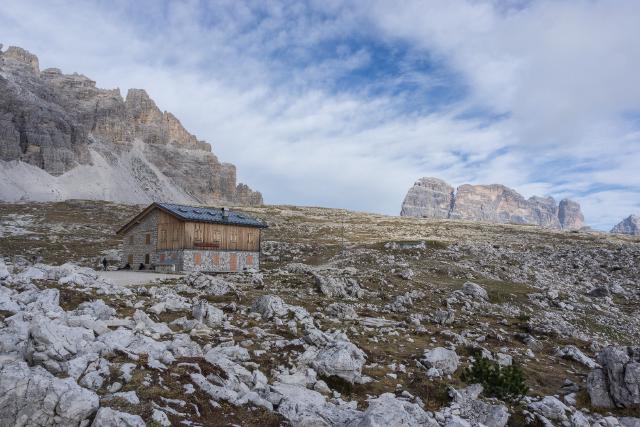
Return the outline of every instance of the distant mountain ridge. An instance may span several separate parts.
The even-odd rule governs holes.
[[[211,151],[211,146],[188,132],[173,114],[161,111],[143,89],[130,89],[123,100],[119,89],[109,90],[96,88],[95,82],[80,74],[64,74],[58,69],[51,68],[40,71],[38,58],[20,47],[10,47],[4,52],[0,44],[0,187],[0,200],[59,200],[73,198],[99,199],[131,203],[158,201],[185,203],[255,205],[263,204],[262,195],[245,185],[236,183],[236,169],[234,165],[220,162]]]
[[[640,216],[636,215],[630,215],[612,228],[610,232],[617,234],[623,234],[636,236],[640,236]]]
[[[455,189],[443,180],[432,177],[424,177],[415,182],[408,192],[403,202],[400,215],[410,217],[441,218],[500,223],[532,224],[547,228],[573,230],[584,228],[584,219],[579,203],[568,199],[563,199],[558,203],[551,197],[540,197],[536,196],[526,199],[516,191],[500,184],[484,185],[476,185],[464,184]]]

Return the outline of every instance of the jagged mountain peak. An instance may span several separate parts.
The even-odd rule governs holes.
[[[613,227],[610,232],[617,234],[624,234],[636,236],[640,236],[640,216],[632,214],[627,217]]]
[[[143,203],[152,200],[214,204],[261,204],[263,196],[244,185],[236,184],[236,166],[221,162],[211,151],[211,146],[186,130],[176,116],[159,108],[146,90],[137,88],[129,89],[124,99],[118,89],[100,89],[94,80],[80,73],[65,74],[58,68],[48,68],[40,72],[38,57],[24,49],[12,46],[5,51],[0,50],[0,161],[13,163],[3,165],[3,188],[0,192],[1,199],[57,200],[61,198],[84,198]],[[81,176],[89,180],[80,189],[69,180],[69,176]],[[31,188],[28,181],[45,188]],[[29,174],[30,180],[13,175]]]

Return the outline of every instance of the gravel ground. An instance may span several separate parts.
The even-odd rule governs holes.
[[[149,283],[157,279],[161,280],[174,279],[184,276],[180,274],[168,274],[138,271],[100,271],[96,273],[101,277],[117,285],[124,286],[136,286]]]

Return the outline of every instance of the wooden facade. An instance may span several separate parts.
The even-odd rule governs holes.
[[[254,227],[198,222],[183,221],[164,211],[160,211],[157,229],[158,237],[157,250],[202,249],[244,251],[259,251],[260,239],[260,230]]]

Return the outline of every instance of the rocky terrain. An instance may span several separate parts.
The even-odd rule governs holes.
[[[584,219],[579,204],[568,199],[561,200],[559,204],[551,197],[546,198],[534,196],[526,199],[514,190],[500,184],[486,185],[462,185],[456,190],[446,182],[437,178],[420,178],[408,192],[402,204],[401,216],[428,218],[457,219],[495,223],[531,224],[547,228],[571,230],[581,229],[584,225]]]
[[[640,239],[594,232],[567,232],[524,226],[382,216],[330,209],[271,206],[244,208],[270,224],[262,240],[263,271],[213,276],[196,274],[127,287],[111,283],[93,270],[105,255],[114,267],[120,262],[115,230],[139,208],[106,202],[70,201],[55,203],[0,204],[0,388],[0,425],[140,425],[447,426],[640,426]],[[484,364],[513,382],[472,375]]]
[[[260,205],[263,197],[245,185],[236,183],[235,165],[220,162],[211,151],[211,146],[188,132],[173,114],[161,111],[143,89],[130,89],[124,99],[118,89],[108,90],[97,88],[95,82],[80,74],[64,74],[56,68],[40,70],[38,57],[19,47],[10,47],[4,51],[0,46],[0,200],[63,200],[73,198],[109,200],[130,203],[143,203],[153,201],[170,201],[180,203],[227,203],[235,205]]]
[[[640,216],[636,215],[630,215],[612,228],[610,232],[618,234],[624,234],[636,236],[640,236]]]

